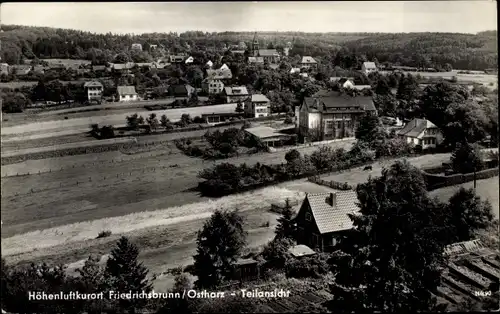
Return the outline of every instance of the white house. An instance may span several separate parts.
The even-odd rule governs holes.
[[[100,101],[102,97],[103,87],[103,86],[100,82],[96,81],[89,81],[91,82],[86,82],[84,85],[84,89],[86,90],[87,94],[87,98],[89,102],[93,100],[98,101]]]
[[[214,94],[218,94],[224,91],[224,84],[221,79],[212,79],[207,77],[202,83],[202,90],[206,93],[210,94],[210,95]]]
[[[220,68],[219,70],[225,71],[229,70],[230,72],[230,68],[225,64],[223,64]]]
[[[310,56],[304,56],[302,57],[301,66],[303,68],[315,68],[317,67],[317,63],[315,59]]]
[[[406,140],[406,142],[411,144],[418,145],[422,146],[422,149],[433,148],[442,143],[443,139],[443,136],[440,130],[435,124],[428,120],[424,119],[415,118],[409,122],[400,130],[396,134],[400,137]]]
[[[131,45],[131,49],[134,50],[138,50],[142,51],[142,44],[138,43],[135,43]]]
[[[290,70],[290,74],[300,73],[301,71],[301,69],[299,68],[293,68]]]
[[[377,68],[374,62],[364,62],[362,66],[362,72],[367,75],[374,72],[377,72]]]
[[[224,89],[227,100],[227,103],[232,103],[243,102],[249,98],[250,96],[246,87],[244,86],[236,86],[234,87],[225,87]]]
[[[194,62],[194,58],[191,56],[190,56],[185,60],[185,64],[190,64]]]
[[[254,94],[250,98],[246,100],[244,109],[247,116],[254,118],[263,117],[269,116],[270,112],[270,100],[265,96],[261,94]]]
[[[214,67],[213,66],[213,62],[209,60],[206,64],[206,66],[208,66],[210,68]]]
[[[117,93],[119,101],[137,101],[138,99],[138,95],[136,91],[134,86],[118,86],[117,89]]]

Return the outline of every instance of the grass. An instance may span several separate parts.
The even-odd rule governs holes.
[[[303,193],[272,187],[253,192],[230,196],[214,200],[174,207],[156,211],[142,212],[121,216],[76,223],[43,230],[39,230],[2,239],[2,251],[4,255],[18,254],[61,244],[80,241],[94,238],[97,230],[108,230],[114,234],[128,233],[135,230],[186,222],[192,220],[209,217],[216,209],[230,209],[238,208],[241,212],[257,208],[269,207],[272,203],[289,198],[294,202],[303,198]]]
[[[0,82],[0,88],[10,88],[14,89],[19,88],[26,86],[30,87],[33,86],[37,85],[39,83],[36,81],[14,81],[10,82]]]

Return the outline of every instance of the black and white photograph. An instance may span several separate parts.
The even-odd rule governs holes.
[[[159,2],[8,2],[0,4],[1,206],[1,314],[347,313],[470,312],[500,310],[499,143],[497,2],[490,0],[468,1],[317,1]]]

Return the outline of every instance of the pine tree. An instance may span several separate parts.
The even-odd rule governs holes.
[[[152,290],[152,285],[147,277],[148,273],[148,269],[141,264],[138,260],[139,251],[136,245],[130,242],[126,237],[122,236],[119,240],[116,246],[112,251],[106,265],[106,276],[110,286],[110,290],[120,293],[124,293],[135,292],[139,293],[144,292],[148,293]],[[145,306],[147,299],[141,299],[125,300],[119,299],[119,305],[120,309],[134,314],[136,308],[140,308]]]
[[[294,239],[295,233],[295,225],[293,221],[294,213],[289,199],[286,199],[285,206],[281,212],[281,216],[277,219],[278,223],[275,232],[277,238],[287,238]]]
[[[197,253],[194,257],[195,263],[194,262],[195,275],[199,277],[195,284],[198,287],[204,287],[206,288],[218,286],[222,281],[230,279],[234,269],[234,264],[239,256],[245,244],[245,233],[243,227],[243,218],[236,212],[229,212],[217,210],[205,224],[202,230],[198,233],[197,242]]]

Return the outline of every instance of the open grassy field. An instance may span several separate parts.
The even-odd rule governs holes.
[[[38,122],[25,124],[8,126],[4,123],[1,131],[3,135],[19,134],[33,132],[54,132],[57,130],[63,131],[76,130],[80,133],[82,129],[88,129],[89,125],[96,123],[103,125],[112,125],[116,126],[125,125],[126,121],[126,116],[136,113],[145,117],[154,112],[159,117],[165,114],[171,121],[175,121],[179,120],[182,114],[189,114],[193,117],[200,116],[205,113],[214,113],[235,112],[236,104],[223,104],[221,105],[174,109],[150,111],[144,110],[125,110],[123,113],[103,115],[103,112],[90,112],[82,113],[87,117],[73,117],[68,114],[68,119],[62,120]],[[90,113],[100,113],[100,115],[93,116],[89,116]]]
[[[499,199],[499,177],[497,176],[488,179],[480,180],[476,181],[476,193],[484,200],[488,199],[491,203],[496,219],[500,218],[499,212],[500,208]],[[430,192],[430,195],[438,197],[440,200],[445,202],[461,187],[468,188],[473,188],[473,182],[468,182],[461,185],[447,187],[434,190]]]
[[[38,81],[14,81],[10,82],[0,82],[0,88],[9,88],[13,89],[20,88],[26,86],[30,87],[38,84]]]
[[[193,190],[199,182],[198,172],[215,163],[187,157],[171,144],[152,152],[148,152],[131,155],[115,152],[46,159],[38,161],[29,161],[18,164],[2,167],[2,172],[18,172],[29,168],[31,173],[42,173],[28,176],[4,177],[1,181],[2,201],[1,205],[2,237],[9,237],[15,235],[79,222],[119,216],[146,211],[152,211],[207,200]],[[267,153],[248,155],[217,161],[222,162],[255,164],[264,161],[270,164],[284,162],[285,150],[274,153]],[[337,142],[329,146],[349,148],[353,142]],[[302,153],[311,153],[318,147],[305,147],[297,149]],[[43,172],[51,168],[52,172]],[[101,230],[93,230],[95,234]]]
[[[70,65],[74,65],[91,64],[91,61],[87,60],[79,59],[40,59],[50,64],[59,64]]]

